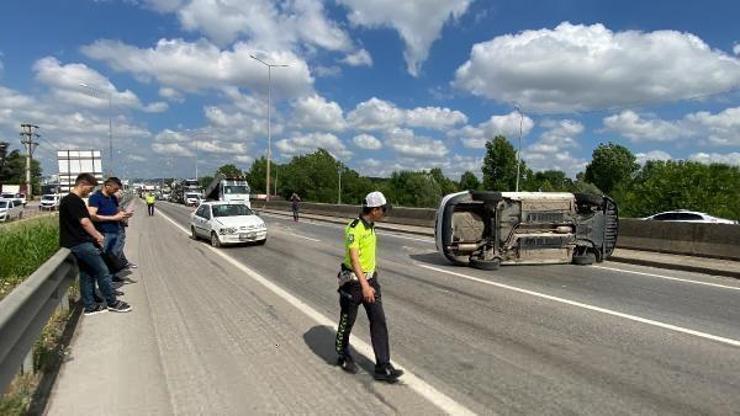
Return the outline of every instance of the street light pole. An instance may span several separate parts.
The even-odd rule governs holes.
[[[270,64],[260,59],[253,55],[250,55],[250,57],[266,66],[268,69],[268,101],[267,110],[268,120],[267,124],[268,134],[267,168],[266,171],[266,200],[270,201],[270,175],[271,153],[271,71],[272,67],[287,67],[290,65],[284,64]]]
[[[108,109],[109,127],[108,131],[109,139],[109,148],[110,166],[108,170],[109,176],[113,175],[114,157],[113,152],[112,129],[112,93],[107,91],[102,90],[91,86],[83,82],[80,82],[78,85],[91,91],[93,96],[98,95],[103,95],[107,96],[108,100]]]
[[[517,155],[517,167],[516,188],[515,192],[519,192],[520,173],[521,157],[522,133],[523,118],[523,114],[519,105],[515,105],[515,109],[520,115],[520,122],[519,137]]]
[[[341,205],[342,185],[341,178],[342,180],[342,169],[341,165],[338,169],[338,205]]]

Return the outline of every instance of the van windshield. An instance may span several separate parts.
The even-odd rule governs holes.
[[[7,202],[5,201],[0,201],[0,208],[7,208]]]
[[[42,200],[54,200],[54,196],[50,195],[44,195],[43,197],[42,195]]]
[[[216,205],[212,206],[213,216],[216,217],[239,216],[253,215],[253,211],[245,205],[237,204],[225,204],[223,205]]]

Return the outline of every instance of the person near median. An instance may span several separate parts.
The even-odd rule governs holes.
[[[148,215],[153,217],[154,213],[154,207],[156,200],[155,196],[152,192],[148,192],[145,198],[145,201],[147,205],[148,211]]]
[[[298,194],[294,192],[291,196],[290,198],[292,211],[293,215],[293,219],[297,222],[299,219],[299,211],[301,199],[298,195]]]
[[[110,177],[105,180],[102,188],[90,196],[88,203],[88,210],[97,230],[101,232],[105,238],[103,249],[105,252],[110,253],[116,257],[122,258],[122,253],[123,245],[119,243],[122,235],[122,222],[131,216],[129,214],[120,210],[118,199],[115,195],[122,187],[121,181],[115,177]]]
[[[345,252],[338,278],[341,311],[336,336],[335,346],[338,357],[337,364],[344,370],[351,373],[357,373],[358,369],[352,357],[349,342],[350,334],[355,321],[360,303],[364,307],[370,323],[371,340],[376,360],[374,375],[375,379],[393,383],[403,374],[402,370],[394,368],[391,364],[387,325],[382,303],[381,291],[376,266],[376,243],[375,222],[383,218],[389,206],[383,194],[376,191],[367,195],[364,201],[361,214],[346,227],[344,240]]]
[[[104,235],[96,229],[83,199],[88,196],[97,185],[97,181],[93,175],[88,173],[81,173],[76,179],[75,184],[71,192],[60,200],[59,211],[60,245],[71,250],[77,261],[80,273],[80,288],[85,314],[90,315],[109,310],[115,312],[128,312],[132,308],[126,303],[116,299],[116,295],[112,286],[112,277],[106,264],[102,257],[101,249],[105,241]],[[97,282],[107,306],[96,304],[94,297],[94,282]],[[124,213],[118,213],[115,217],[120,219],[124,217]]]
[[[138,266],[132,262],[129,261],[125,254],[126,230],[128,226],[128,217],[121,222],[121,232],[116,245],[113,250],[120,253],[120,257],[124,264],[126,268],[133,269],[139,268]],[[114,196],[118,202],[119,207],[119,211],[123,211],[120,208],[120,204],[123,197],[122,191],[120,190],[114,194]]]

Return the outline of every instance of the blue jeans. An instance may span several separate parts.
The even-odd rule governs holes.
[[[80,287],[83,304],[86,309],[91,309],[95,304],[93,295],[94,285],[96,281],[104,298],[109,305],[115,303],[116,299],[112,286],[112,279],[109,270],[102,257],[100,249],[90,242],[86,242],[70,248],[78,263],[80,271]]]
[[[103,250],[106,252],[114,254],[116,257],[120,257],[123,250],[123,244],[122,235],[119,231],[114,233],[103,233],[104,237]]]

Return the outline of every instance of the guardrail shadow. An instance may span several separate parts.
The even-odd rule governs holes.
[[[336,366],[337,358],[337,354],[335,348],[335,338],[336,332],[335,328],[324,326],[315,326],[305,332],[303,337],[306,344],[314,353],[329,365]],[[351,352],[356,364],[367,372],[373,374],[375,366],[374,363],[359,353],[352,347]]]

